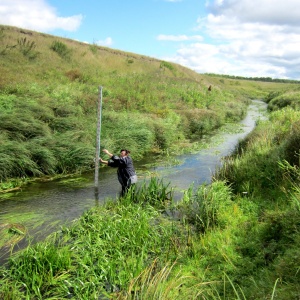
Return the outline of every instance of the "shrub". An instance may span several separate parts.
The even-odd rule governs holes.
[[[205,185],[205,184],[198,187],[195,193],[193,191],[193,186],[186,192],[182,201],[178,206],[184,217],[188,223],[194,225],[198,231],[203,232],[208,229],[217,226],[223,227],[222,226],[226,225],[227,220],[223,218],[225,216],[224,213],[232,204],[231,199],[231,191],[230,187],[221,181],[215,181],[209,186]]]
[[[222,119],[213,111],[208,110],[204,109],[194,109],[192,110],[186,110],[181,112],[185,119],[186,127],[186,135],[190,138],[194,138],[199,139],[210,132],[212,130],[219,127],[222,123]]]
[[[171,65],[173,64],[165,61],[162,61],[160,64],[160,68],[162,69],[166,68],[170,70],[170,71],[174,71],[175,69],[174,65]]]
[[[54,41],[50,47],[50,49],[57,53],[59,56],[63,58],[68,60],[70,57],[71,51],[67,46],[67,45],[62,42],[58,41]]]
[[[272,111],[278,110],[287,107],[291,107],[294,109],[299,110],[300,108],[300,92],[298,91],[290,91],[279,95],[278,96],[271,99],[268,105],[268,108]]]
[[[34,59],[37,57],[39,53],[36,51],[33,50],[36,48],[36,44],[34,41],[30,41],[26,39],[26,37],[24,38],[19,38],[17,42],[19,44],[17,44],[19,49],[22,54],[30,59]]]
[[[66,72],[66,76],[72,81],[78,80],[79,82],[82,77],[82,76],[81,72],[77,69],[74,69],[72,70],[68,70],[70,71]]]

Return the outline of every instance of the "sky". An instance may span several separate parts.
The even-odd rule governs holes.
[[[180,64],[200,73],[211,73],[250,77],[267,77],[300,80],[300,0],[295,0],[0,0],[0,24],[9,25],[67,38],[151,57]]]

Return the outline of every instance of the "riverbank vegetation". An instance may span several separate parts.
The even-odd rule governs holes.
[[[300,143],[299,112],[291,106],[271,112],[268,120],[260,121],[254,131],[241,143],[232,156],[226,158],[221,169],[217,171],[211,184],[188,188],[179,202],[172,202],[172,189],[161,180],[153,178],[139,189],[130,191],[126,197],[89,210],[71,226],[53,234],[43,242],[33,245],[11,257],[8,264],[1,268],[0,295],[3,299],[193,299],[297,299],[300,293],[299,267],[300,195],[299,147]]]
[[[122,147],[130,148],[133,158],[138,160],[148,153],[173,153],[187,149],[196,141],[228,122],[235,122],[244,117],[249,98],[260,98],[272,91],[278,92],[288,88],[288,84],[242,81],[201,75],[179,65],[135,54],[115,50],[8,26],[0,26],[0,53],[1,59],[0,72],[5,75],[0,77],[0,191],[9,190],[26,183],[32,178],[84,172],[92,169],[95,155],[98,91],[99,85],[103,86],[103,105],[101,135],[101,146],[117,152]]]
[[[186,145],[231,120],[236,121],[243,116],[248,98],[264,97],[270,110],[269,120],[259,121],[255,129],[237,148],[233,155],[224,159],[224,164],[214,175],[212,184],[188,188],[179,202],[172,202],[172,187],[156,178],[120,199],[109,201],[88,211],[71,226],[63,228],[43,241],[12,255],[7,264],[0,269],[0,299],[298,299],[300,294],[300,238],[300,123],[298,85],[288,85],[281,83],[239,81],[226,78],[206,77],[172,64],[71,41],[33,33],[23,33],[18,29],[5,29],[0,36],[2,42],[0,52],[6,58],[0,69],[7,71],[8,78],[1,78],[1,125],[1,149],[0,168],[4,181],[13,177],[17,178],[82,171],[86,169],[93,157],[97,90],[98,79],[105,83],[103,115],[103,144],[114,151],[128,139],[138,156],[151,151],[171,151],[180,145]],[[13,60],[27,67],[23,77],[15,72],[15,84],[9,81],[14,69]],[[74,80],[66,75],[71,65],[80,71]],[[49,61],[57,61],[50,70],[43,59],[43,46]],[[31,41],[22,39],[14,46],[15,34],[25,34]],[[95,70],[84,60],[88,56],[99,69]],[[213,85],[212,94],[207,91],[207,85]],[[141,67],[146,60],[148,73]]]

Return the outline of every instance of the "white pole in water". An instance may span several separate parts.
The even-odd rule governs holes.
[[[95,187],[98,187],[99,169],[100,148],[100,143],[101,127],[102,109],[102,86],[99,86],[98,108],[97,111],[97,127],[96,146],[95,165]]]

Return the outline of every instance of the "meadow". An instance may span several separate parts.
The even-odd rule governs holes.
[[[197,74],[180,66],[133,54],[125,53],[32,32],[23,34],[21,29],[2,27],[0,54],[5,58],[0,73],[8,75],[0,81],[0,104],[1,108],[0,177],[3,185],[17,185],[33,177],[52,176],[89,170],[94,155],[96,106],[99,81],[104,87],[103,127],[102,139],[104,146],[115,151],[128,142],[136,159],[149,152],[172,153],[183,147],[185,152],[204,135],[228,122],[236,122],[244,116],[249,99],[259,98],[267,101],[270,114],[268,120],[259,121],[255,129],[237,148],[232,156],[224,158],[224,166],[215,173],[211,184],[188,189],[178,203],[172,202],[172,188],[155,177],[138,189],[133,189],[123,198],[115,199],[88,211],[71,226],[62,228],[42,242],[35,244],[12,256],[7,264],[0,269],[0,299],[298,299],[300,294],[300,257],[299,253],[300,205],[300,140],[299,89],[298,84],[250,81]],[[212,84],[212,92],[206,89]]]

